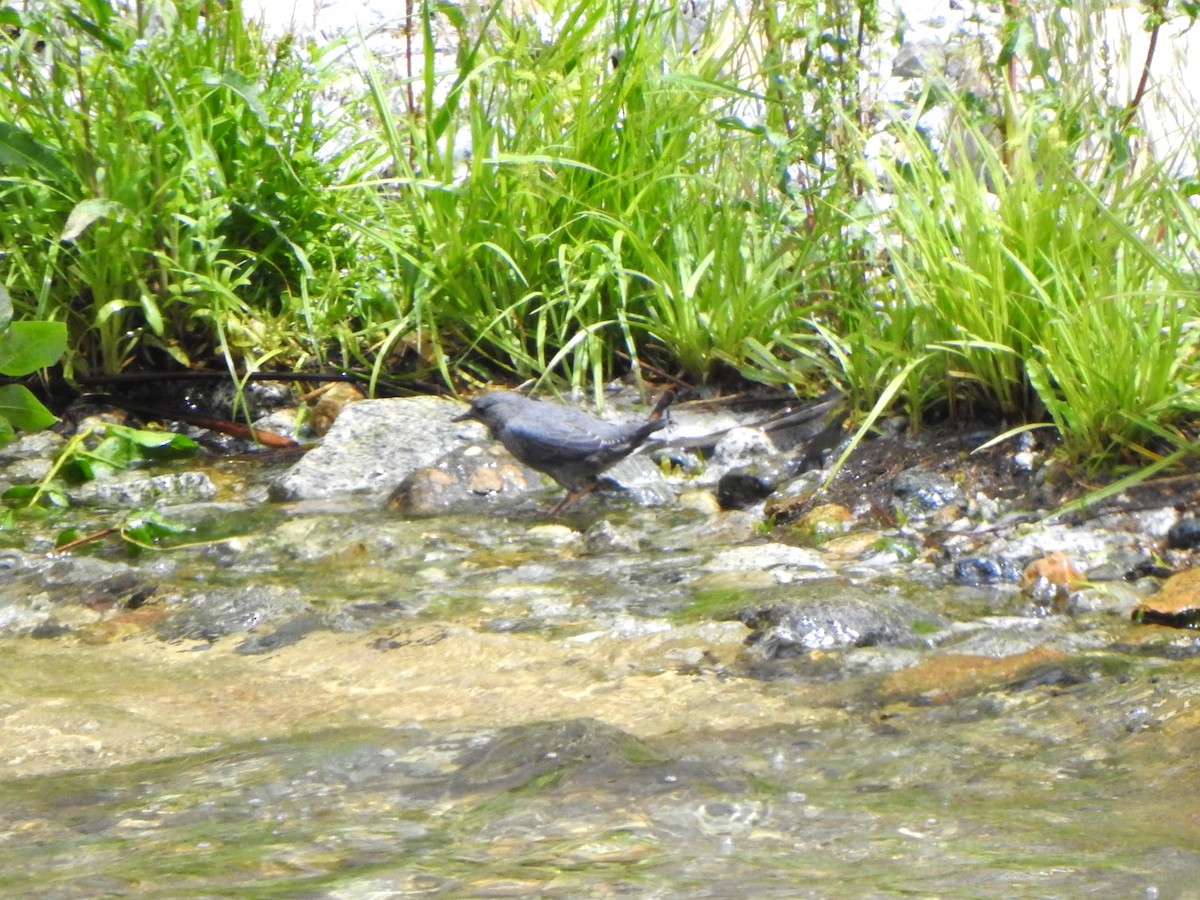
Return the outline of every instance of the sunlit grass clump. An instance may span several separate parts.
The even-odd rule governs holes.
[[[1002,142],[963,118],[939,156],[915,128],[902,133],[903,158],[885,171],[891,202],[882,222],[893,243],[889,258],[895,289],[883,292],[878,308],[857,318],[859,351],[893,376],[911,361],[901,394],[917,415],[931,403],[949,404],[952,411],[995,411],[1013,424],[1047,422],[1057,428],[1068,457],[1096,462],[1155,457],[1163,448],[1160,438],[1181,446],[1188,440],[1171,427],[1198,410],[1195,350],[1200,303],[1196,265],[1200,239],[1195,212],[1175,185],[1155,166],[1133,173],[1054,121],[1030,113]]]
[[[320,356],[361,300],[362,288],[340,278],[357,259],[355,234],[340,224],[348,204],[332,191],[341,159],[316,155],[332,134],[329,110],[318,106],[319,63],[305,62],[286,41],[269,47],[243,22],[240,4],[184,2],[125,11],[103,0],[86,0],[78,5],[51,5],[19,16],[10,8],[0,44],[0,212],[0,270],[21,316],[67,322],[71,337],[66,373],[117,372],[134,360],[205,361],[215,352],[241,367],[277,354]]]
[[[776,157],[765,128],[753,128],[735,114],[747,96],[728,79],[733,60],[728,45],[688,44],[673,5],[601,3],[544,5],[552,25],[502,18],[498,5],[478,27],[461,19],[458,67],[449,77],[438,74],[432,54],[426,54],[418,92],[425,105],[398,116],[377,70],[367,73],[396,176],[385,219],[373,231],[410,264],[412,306],[439,359],[506,369],[523,376],[560,375],[577,385],[600,381],[629,362],[646,357],[700,382],[743,364],[778,333],[795,331],[813,310],[815,292],[805,290],[804,271],[815,264],[825,245],[797,227],[797,207],[776,185]]]

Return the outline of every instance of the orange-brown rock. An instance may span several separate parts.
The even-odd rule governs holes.
[[[1086,582],[1086,575],[1074,567],[1067,555],[1061,552],[1054,552],[1035,560],[1024,569],[1021,581],[1022,589],[1028,589],[1043,579],[1051,584],[1070,588],[1082,585]]]
[[[1041,647],[1022,653],[1000,658],[976,655],[952,654],[930,656],[914,666],[891,674],[883,682],[882,693],[892,699],[940,703],[986,690],[1016,680],[1040,668],[1066,662],[1070,657],[1064,652],[1053,648]]]
[[[324,436],[328,431],[345,405],[365,399],[365,395],[355,386],[347,382],[336,382],[324,386],[307,394],[304,399],[310,406],[310,427],[319,436]]]
[[[792,526],[792,530],[804,541],[818,544],[844,533],[849,527],[854,515],[846,507],[836,504],[821,504],[805,512]]]
[[[1133,621],[1145,624],[1155,624],[1183,628],[1200,628],[1200,569],[1192,569],[1172,575],[1163,584],[1159,592],[1134,609],[1132,616]]]

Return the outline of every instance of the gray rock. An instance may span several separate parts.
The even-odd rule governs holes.
[[[709,470],[718,477],[723,473],[730,470],[744,467],[771,458],[779,456],[779,451],[769,436],[760,429],[743,427],[731,428],[717,443],[709,461]]]
[[[214,641],[223,636],[264,628],[280,629],[284,624],[312,611],[298,589],[264,584],[231,590],[221,589],[197,593],[174,605],[166,620],[157,627],[158,635],[166,640],[195,640]]]
[[[1087,570],[1106,563],[1116,555],[1139,550],[1142,540],[1136,535],[1097,528],[1089,525],[1077,526],[1038,523],[1024,528],[1012,536],[995,542],[982,551],[988,554],[1015,560],[1020,564],[1050,553],[1063,552],[1083,563]]]
[[[216,496],[217,488],[207,474],[198,470],[149,476],[138,472],[129,472],[88,482],[80,486],[67,488],[66,493],[71,501],[80,505],[128,509],[167,506],[208,501]]]
[[[433,464],[415,471],[404,479],[389,498],[388,508],[412,514],[431,515],[478,509],[483,505],[515,506],[532,492],[540,492],[550,484],[539,473],[521,464],[498,444],[487,447],[471,446],[456,448]]]
[[[382,498],[389,495],[413,472],[432,465],[455,446],[465,447],[471,436],[483,435],[483,427],[470,423],[455,423],[450,420],[465,408],[456,401],[434,396],[364,401],[347,405],[322,443],[271,484],[270,493],[272,500],[285,501],[328,498],[345,493],[376,493]]]
[[[875,646],[917,646],[921,642],[911,623],[918,620],[930,620],[930,616],[897,600],[868,595],[862,590],[840,586],[811,595],[759,608],[747,608],[738,613],[738,619],[753,630],[747,642],[755,654],[767,660],[784,659],[817,650]]]
[[[893,494],[898,508],[903,518],[920,520],[942,512],[951,506],[964,510],[968,507],[967,497],[958,485],[944,476],[913,468],[900,473],[893,482]]]
[[[744,509],[768,497],[793,476],[796,466],[794,460],[789,457],[773,456],[724,473],[718,481],[716,495],[722,509]]]
[[[66,440],[50,430],[23,434],[0,448],[0,483],[7,485],[31,484],[40,481],[49,473],[55,456],[61,449]]]
[[[933,75],[941,75],[945,70],[948,56],[946,47],[940,42],[932,39],[925,39],[903,44],[898,50],[893,60],[891,74],[894,78],[923,78]]]
[[[619,461],[604,471],[599,478],[601,491],[615,489],[622,491],[640,506],[657,506],[675,503],[675,493],[661,471],[650,458],[642,454],[636,454]]]

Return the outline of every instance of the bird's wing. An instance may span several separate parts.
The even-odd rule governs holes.
[[[506,422],[500,435],[505,444],[528,449],[538,455],[544,454],[547,448],[552,448],[556,454],[568,458],[583,458],[611,446],[621,443],[623,435],[608,430],[600,431],[597,427],[597,423],[589,420],[575,420],[571,417],[554,416],[536,420],[526,417],[517,418]]]

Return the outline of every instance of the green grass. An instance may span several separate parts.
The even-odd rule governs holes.
[[[671,37],[680,27],[668,5],[602,3],[548,5],[557,36],[549,43],[528,23],[488,17],[481,24],[457,20],[462,37],[458,69],[441,89],[428,54],[420,94],[438,102],[398,116],[378,71],[366,73],[396,175],[383,220],[368,227],[408,263],[418,316],[445,371],[482,363],[481,375],[504,368],[521,377],[559,375],[576,385],[601,382],[625,360],[647,356],[703,382],[724,366],[739,366],[776,332],[796,327],[815,302],[802,285],[802,264],[815,255],[790,222],[796,212],[770,181],[774,173],[760,161],[778,156],[764,130],[748,128],[733,114],[735,103],[747,97],[721,74],[733,63],[728,53],[712,47],[677,47]],[[459,152],[469,134],[470,155]],[[433,30],[427,8],[424,31]]]
[[[802,395],[841,385],[866,426],[898,404],[919,420],[931,407],[991,413],[1015,428],[1042,423],[1058,430],[1066,456],[1103,467],[1191,453],[1200,221],[1178,170],[1132,159],[1129,109],[1107,110],[1067,76],[1059,39],[1038,48],[1015,42],[984,73],[999,85],[1020,52],[1047,85],[1039,92],[996,93],[994,110],[976,95],[927,94],[912,101],[952,113],[947,145],[936,150],[913,122],[889,126],[900,152],[880,167],[863,163],[871,111],[861,95],[862,49],[880,30],[870,0],[735,12],[688,40],[674,4],[653,1],[541,4],[550,28],[496,6],[417,3],[409,48],[412,84],[390,84],[355,39],[319,50],[264,40],[231,5],[184,0],[155,17],[96,0],[0,14],[0,101],[9,112],[0,129],[0,277],[18,317],[68,325],[67,377],[137,366],[220,362],[238,373],[264,366],[344,365],[442,378],[454,388],[495,379],[537,379],[596,389],[615,374],[661,369],[695,383],[732,377],[783,385]],[[362,96],[347,93],[338,65],[351,55],[362,60]],[[458,35],[453,66],[425,51],[447,27]]]
[[[0,38],[0,100],[11,113],[0,132],[0,245],[6,248],[0,267],[20,315],[67,322],[72,350],[65,359],[67,374],[118,371],[134,360],[171,358],[184,364],[216,355],[241,368],[282,352],[320,357],[361,299],[339,274],[357,256],[354,235],[338,224],[345,211],[335,187],[339,159],[320,159],[316,151],[332,132],[317,106],[320,60],[306,65],[286,41],[269,48],[244,24],[239,3],[209,5],[207,17],[195,1],[164,7],[150,20],[119,13],[105,0],[88,0],[24,16],[19,35]]]
[[[1153,457],[1144,445],[1197,409],[1194,326],[1200,309],[1200,295],[1189,255],[1200,249],[1194,221],[1178,214],[1180,195],[1157,167],[1136,174],[1089,155],[1087,143],[1031,110],[1011,131],[1006,146],[989,141],[978,126],[965,123],[952,140],[946,165],[912,129],[902,135],[908,158],[889,169],[894,201],[887,223],[903,240],[891,255],[897,289],[869,326],[871,337],[899,350],[896,361],[924,353],[927,362],[915,375],[905,399],[918,413],[931,399],[992,410],[1014,422],[1050,421],[1058,429],[1069,457],[1107,463],[1131,452]]]

